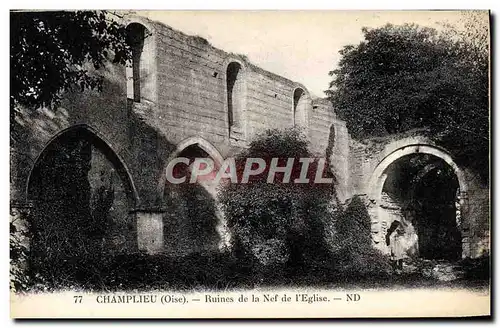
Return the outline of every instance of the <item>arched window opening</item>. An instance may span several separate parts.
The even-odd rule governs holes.
[[[143,88],[144,78],[144,72],[145,68],[143,55],[145,48],[145,41],[149,34],[149,32],[146,27],[138,23],[131,23],[127,28],[127,42],[132,52],[131,61],[127,68],[127,98],[137,102],[141,102],[141,88]]]
[[[244,97],[244,84],[242,75],[242,67],[238,62],[233,62],[228,65],[226,74],[227,92],[228,118],[229,136],[232,137],[242,132],[241,130],[242,126],[241,122],[242,116]]]
[[[294,90],[293,99],[293,126],[300,126],[305,127],[307,119],[307,97],[305,92],[302,88],[298,88]]]

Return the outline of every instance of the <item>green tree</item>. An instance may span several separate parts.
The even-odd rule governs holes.
[[[480,43],[471,31],[471,26],[478,26],[477,16],[471,18],[462,30],[452,29],[440,33],[435,29],[408,24],[400,26],[388,25],[374,29],[363,28],[364,40],[357,45],[346,45],[340,52],[342,57],[337,68],[329,73],[333,78],[327,93],[339,116],[344,119],[353,137],[360,139],[403,132],[416,128],[428,128],[437,141],[455,154],[457,160],[477,169],[487,181],[488,177],[489,131],[489,70],[487,34],[484,39],[484,30],[478,28],[474,34],[483,35]]]
[[[126,31],[124,26],[114,19],[114,15],[104,11],[47,11],[43,12],[10,12],[10,77],[11,123],[15,117],[17,106],[23,106],[29,108],[47,107],[52,108],[58,105],[64,92],[77,88],[82,89],[100,89],[102,85],[102,77],[91,72],[92,68],[97,70],[105,65],[109,61],[121,64],[125,64],[129,54],[126,38]]]

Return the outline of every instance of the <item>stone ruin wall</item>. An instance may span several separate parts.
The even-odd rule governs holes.
[[[196,230],[191,227],[184,229],[174,229],[178,222],[168,217],[167,195],[171,194],[164,177],[165,168],[171,157],[192,145],[199,146],[213,158],[226,158],[239,152],[259,133],[270,128],[301,127],[311,142],[313,152],[319,156],[325,156],[327,148],[331,148],[332,165],[338,177],[341,198],[348,198],[348,136],[344,121],[337,120],[330,104],[322,99],[313,99],[303,85],[259,68],[248,61],[244,56],[227,53],[212,46],[202,38],[190,36],[159,23],[140,18],[138,22],[147,29],[140,64],[140,98],[135,96],[129,68],[109,64],[97,73],[104,77],[103,92],[91,91],[68,93],[59,108],[53,111],[42,109],[33,112],[26,109],[19,119],[22,138],[12,144],[11,201],[13,208],[29,208],[31,199],[27,191],[33,164],[42,158],[46,146],[76,128],[88,130],[107,146],[100,151],[115,153],[130,185],[133,202],[128,208],[130,217],[116,221],[136,221],[134,234],[139,248],[152,253],[159,252],[182,253],[179,245],[196,244]],[[239,66],[235,84],[233,126],[230,127],[228,115],[228,68],[231,64]],[[89,176],[94,191],[103,185],[100,173],[104,167],[114,167],[96,152]],[[123,184],[116,180],[106,188],[115,190],[117,213],[124,212]],[[215,188],[203,186],[214,199]],[[207,241],[211,245],[222,245],[220,241]],[[194,251],[203,251],[203,245],[197,245]],[[212,236],[218,240],[224,236]],[[186,235],[186,230],[195,230]]]
[[[174,221],[167,221],[166,195],[170,192],[165,184],[164,173],[169,159],[191,145],[198,145],[213,157],[225,158],[235,154],[245,147],[252,138],[265,129],[301,126],[310,140],[313,152],[319,156],[329,155],[337,179],[339,199],[343,203],[355,194],[369,195],[370,177],[378,164],[386,155],[384,148],[388,143],[361,143],[350,138],[345,123],[337,118],[331,104],[323,99],[314,99],[303,85],[259,68],[240,55],[228,53],[214,47],[200,37],[190,36],[159,23],[140,18],[133,21],[144,25],[148,32],[140,63],[140,99],[134,99],[129,68],[109,64],[100,72],[104,77],[103,92],[68,93],[61,106],[53,112],[44,108],[20,117],[22,142],[13,142],[11,157],[11,201],[13,208],[29,208],[30,201],[27,189],[30,172],[46,146],[56,137],[68,129],[78,126],[88,129],[102,140],[121,161],[130,181],[133,204],[129,206],[129,216],[136,221],[135,232],[139,249],[152,253],[161,252],[177,253],[181,251],[174,245],[188,245],[194,235],[184,235],[178,228],[173,237],[167,230],[178,224]],[[487,186],[479,186],[473,174],[466,173],[472,187],[469,191],[470,229],[471,256],[477,256],[485,249],[489,249],[489,195]],[[234,78],[233,109],[232,126],[228,114],[228,75]],[[374,240],[378,241],[385,224],[381,222],[374,222]],[[214,188],[207,187],[207,192],[215,198]],[[217,239],[223,239],[219,221]],[[228,67],[237,67],[236,73],[228,71]],[[220,247],[221,241],[208,243]],[[89,177],[97,180],[97,173]],[[96,180],[90,182],[96,185],[100,183]]]

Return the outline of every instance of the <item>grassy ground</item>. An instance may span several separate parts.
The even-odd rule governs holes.
[[[273,287],[278,288],[308,287],[332,289],[341,288],[369,289],[376,288],[393,288],[397,289],[412,288],[462,287],[471,288],[484,288],[489,286],[489,258],[482,258],[474,260],[465,260],[451,264],[457,273],[452,281],[443,281],[438,271],[434,270],[439,264],[443,268],[443,263],[434,264],[427,262],[405,264],[405,270],[398,275],[391,272],[367,275],[361,275],[340,270],[330,263],[316,263],[305,266],[274,268],[264,268],[248,263],[244,263],[227,254],[215,254],[208,256],[194,255],[181,258],[173,258],[162,255],[151,255],[135,254],[95,259],[91,261],[71,261],[60,267],[51,267],[52,274],[37,278],[27,287],[31,290],[42,290],[79,289],[108,292],[115,291],[165,290],[184,291],[197,289],[219,291]]]

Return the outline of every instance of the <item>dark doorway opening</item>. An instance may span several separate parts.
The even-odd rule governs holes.
[[[33,204],[30,220],[31,241],[30,248],[32,269],[43,271],[66,265],[71,270],[71,263],[108,254],[135,252],[137,247],[136,226],[130,211],[136,205],[131,183],[124,167],[117,156],[106,143],[84,127],[75,127],[60,135],[47,146],[37,161],[31,174],[28,189],[28,195]]]
[[[412,257],[437,260],[457,260],[461,258],[462,252],[461,236],[456,217],[460,215],[456,206],[458,201],[459,187],[458,180],[454,171],[445,161],[438,157],[426,154],[413,154],[402,157],[390,165],[386,171],[387,177],[382,192],[382,206],[386,226],[390,226],[393,220],[400,220],[406,227],[405,237],[407,241],[407,254]]]
[[[217,171],[217,163],[207,169],[212,172],[198,177],[195,183],[190,183],[190,179],[194,161],[200,159],[213,158],[197,144],[193,144],[182,150],[176,157],[189,158],[189,165],[183,164],[177,164],[173,174],[177,178],[186,178],[184,183],[176,184],[166,183],[163,206],[168,209],[164,215],[164,238],[165,251],[173,256],[183,256],[193,253],[203,254],[217,251],[221,240],[218,230],[219,220],[216,202],[216,194],[215,175]],[[206,169],[205,164],[200,169]]]

